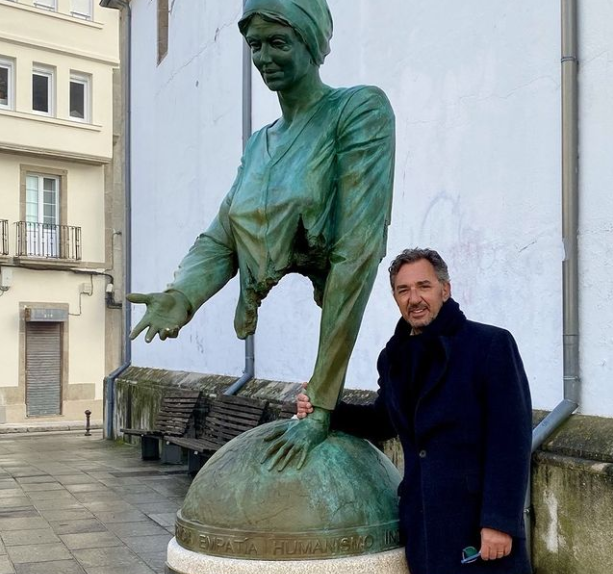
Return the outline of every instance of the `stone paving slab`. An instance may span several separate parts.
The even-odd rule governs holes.
[[[14,574],[15,571],[12,564],[8,558],[7,556],[0,556],[0,574]]]
[[[7,552],[10,559],[14,564],[45,562],[56,560],[67,560],[72,557],[65,545],[61,543],[49,543],[47,544],[38,544],[9,547],[7,545]]]
[[[45,528],[43,529],[19,531],[6,531],[2,533],[2,539],[5,547],[29,545],[35,545],[61,542],[57,535],[53,531],[51,528]]]
[[[70,520],[50,521],[50,525],[56,534],[71,534],[80,533],[103,532],[107,531],[106,527],[96,519],[87,519],[85,520]]]
[[[74,560],[63,560],[61,561],[56,561],[36,563],[28,563],[15,565],[15,574],[86,574],[86,571]]]
[[[166,546],[173,533],[175,515],[191,483],[184,466],[164,465],[158,462],[145,462],[140,459],[140,449],[126,444],[103,440],[100,431],[93,431],[91,437],[85,437],[83,432],[25,433],[3,434],[0,428],[0,574],[165,574]]]

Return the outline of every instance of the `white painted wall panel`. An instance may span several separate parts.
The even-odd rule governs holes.
[[[134,104],[133,119],[133,189],[134,199],[133,290],[138,291],[163,290],[171,280],[178,263],[201,231],[208,225],[233,181],[241,156],[241,45],[235,25],[239,15],[241,2],[172,2],[168,56],[157,66],[156,60],[156,3],[135,2],[133,9]],[[202,310],[176,341],[146,345],[142,339],[133,346],[134,364],[165,368],[229,374],[240,373],[244,362],[242,343],[237,340],[232,326],[237,287],[234,281]],[[142,309],[134,309],[134,323],[141,316]]]
[[[581,371],[583,382],[582,411],[605,416],[613,416],[613,164],[611,156],[613,145],[613,36],[613,2],[588,2],[580,21],[581,51],[580,78],[580,149],[581,159],[580,182],[580,278],[581,300],[580,306],[581,352]]]

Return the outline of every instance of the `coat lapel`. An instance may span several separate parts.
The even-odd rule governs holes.
[[[447,372],[449,364],[451,352],[451,345],[448,337],[443,336],[438,338],[437,343],[440,343],[440,360],[435,360],[432,366],[432,370],[422,389],[420,396],[417,403],[417,409],[427,395],[434,391],[438,385],[440,385],[444,378]]]
[[[387,348],[388,360],[388,379],[390,383],[389,404],[390,411],[393,413],[393,418],[395,422],[395,426],[408,430],[410,425],[406,410],[404,407],[409,381],[409,367],[407,343],[403,337],[399,336],[399,327],[395,335],[388,343]]]

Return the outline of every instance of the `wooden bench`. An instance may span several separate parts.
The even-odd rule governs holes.
[[[293,402],[286,402],[282,403],[279,412],[278,419],[292,419],[297,413],[297,406],[295,401]]]
[[[164,436],[165,442],[169,445],[176,445],[188,451],[188,464],[190,474],[195,474],[212,454],[228,442],[242,433],[259,425],[262,421],[267,405],[267,401],[250,399],[234,396],[219,395],[216,399],[212,400],[202,428],[197,430],[198,438],[193,438],[173,436]]]
[[[123,428],[119,430],[125,435],[141,437],[142,460],[156,460],[160,459],[159,441],[166,437],[180,437],[188,435],[194,435],[195,423],[194,425],[195,416],[194,412],[198,404],[201,392],[193,390],[169,391],[162,399],[161,405],[153,429],[148,430]],[[181,462],[169,453],[166,462]]]

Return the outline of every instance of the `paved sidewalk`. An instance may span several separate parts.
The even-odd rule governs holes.
[[[172,536],[175,514],[182,502],[191,481],[185,472],[185,468],[140,461],[140,449],[102,439],[101,431],[93,431],[91,437],[85,437],[83,431],[0,436],[0,574],[163,574],[165,570],[166,546]]]

